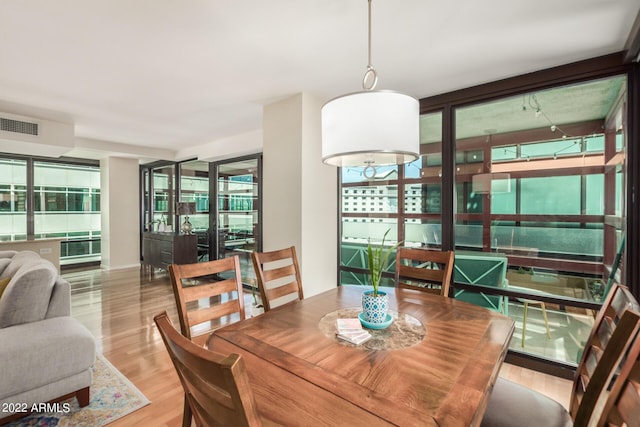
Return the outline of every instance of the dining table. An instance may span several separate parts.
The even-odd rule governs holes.
[[[394,321],[386,329],[368,329],[372,338],[357,346],[336,337],[335,320],[339,318],[359,318],[363,286],[339,286],[317,295],[280,306],[260,315],[231,324],[213,332],[207,343],[211,350],[227,354],[235,353],[243,356],[258,410],[262,418],[276,425],[295,426],[368,426],[387,425],[410,426],[479,426],[514,331],[514,320],[499,313],[461,301],[412,289],[381,288],[389,297],[389,312]]]

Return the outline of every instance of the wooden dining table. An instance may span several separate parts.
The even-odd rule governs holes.
[[[384,349],[385,334],[377,336],[377,346],[382,342],[383,349],[364,345],[355,346],[336,338],[334,332],[327,332],[327,317],[346,309],[356,310],[361,305],[362,286],[341,286],[320,294],[273,309],[261,315],[232,324],[216,331],[209,337],[209,349],[223,353],[237,353],[243,355],[260,415],[269,422],[281,425],[310,426],[365,426],[388,425],[411,426],[462,426],[479,425],[514,330],[513,320],[498,313],[460,301],[415,290],[384,288],[389,296],[389,309],[398,317],[395,334],[403,334],[400,318],[411,319],[423,333],[401,348]]]

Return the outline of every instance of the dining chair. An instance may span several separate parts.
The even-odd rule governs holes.
[[[217,260],[192,264],[173,264],[169,266],[170,278],[176,300],[182,334],[197,344],[204,346],[211,331],[225,324],[245,319],[245,311],[240,269],[238,256],[234,256]]]
[[[243,358],[237,354],[224,355],[203,348],[193,343],[175,330],[165,310],[153,318],[167,349],[185,392],[186,398],[197,427],[220,426],[262,426],[250,385]]]
[[[288,248],[267,252],[252,252],[252,259],[265,312],[273,308],[273,301],[287,296],[289,300],[283,300],[286,304],[292,300],[301,300],[304,298],[301,277],[295,247],[294,245]]]
[[[396,287],[407,289],[415,289],[444,296],[448,296],[453,267],[454,251],[440,251],[420,248],[400,247],[396,251],[395,278]]]
[[[192,264],[175,264],[169,265],[169,273],[177,307],[182,335],[198,345],[204,346],[211,331],[228,323],[245,319],[244,301],[239,263],[239,258],[235,256],[217,260]],[[191,423],[191,407],[185,394],[183,421],[183,427],[189,427]],[[238,296],[233,298],[233,292]]]
[[[597,426],[602,427],[606,425],[620,427],[624,426],[631,427],[640,427],[640,339],[637,338],[630,350],[624,363],[613,385],[609,394],[601,416]]]
[[[499,378],[494,386],[481,426],[488,427],[515,426],[523,427],[544,425],[549,427],[574,425],[585,426],[599,415],[594,411],[601,410],[602,405],[597,406],[613,375],[619,367],[621,359],[628,350],[640,328],[639,305],[627,287],[615,283],[597,315],[577,368],[574,378],[568,411],[558,402],[524,386]]]

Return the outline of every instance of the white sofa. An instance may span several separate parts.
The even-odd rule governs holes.
[[[30,409],[35,404],[57,401],[61,399],[76,396],[81,407],[88,405],[93,366],[96,353],[94,337],[80,322],[71,317],[70,284],[59,276],[55,267],[36,253],[29,251],[0,251],[0,280],[11,278],[0,298],[0,379],[0,424],[25,415],[23,409]]]

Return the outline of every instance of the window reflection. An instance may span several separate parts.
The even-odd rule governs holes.
[[[259,180],[260,172],[257,167],[259,163],[257,157],[245,160],[224,162],[216,165],[217,195],[217,257],[222,258],[238,255],[240,261],[243,284],[255,284],[255,275],[250,257],[251,252],[260,250],[259,239]]]
[[[575,364],[580,347],[575,338],[587,335],[593,320],[590,311],[574,307],[571,299],[601,302],[609,273],[607,269],[618,251],[620,238],[624,200],[624,125],[621,120],[626,101],[626,78],[615,77],[580,84],[565,86],[455,109],[457,213],[455,227],[455,256],[478,257],[501,257],[509,264],[501,287],[528,295],[527,300],[512,298],[505,303],[503,313],[508,313],[517,322],[512,349]],[[561,305],[546,304],[546,310],[551,328],[551,338],[547,335],[540,304],[530,304],[526,312],[523,301],[537,300],[540,296],[570,298]],[[491,289],[478,287],[473,302],[481,305],[491,297]],[[457,275],[455,281],[474,284]]]
[[[101,248],[100,185],[100,169],[96,166],[92,166],[34,161],[34,233],[36,238],[62,238],[61,249],[61,265],[100,260]]]

